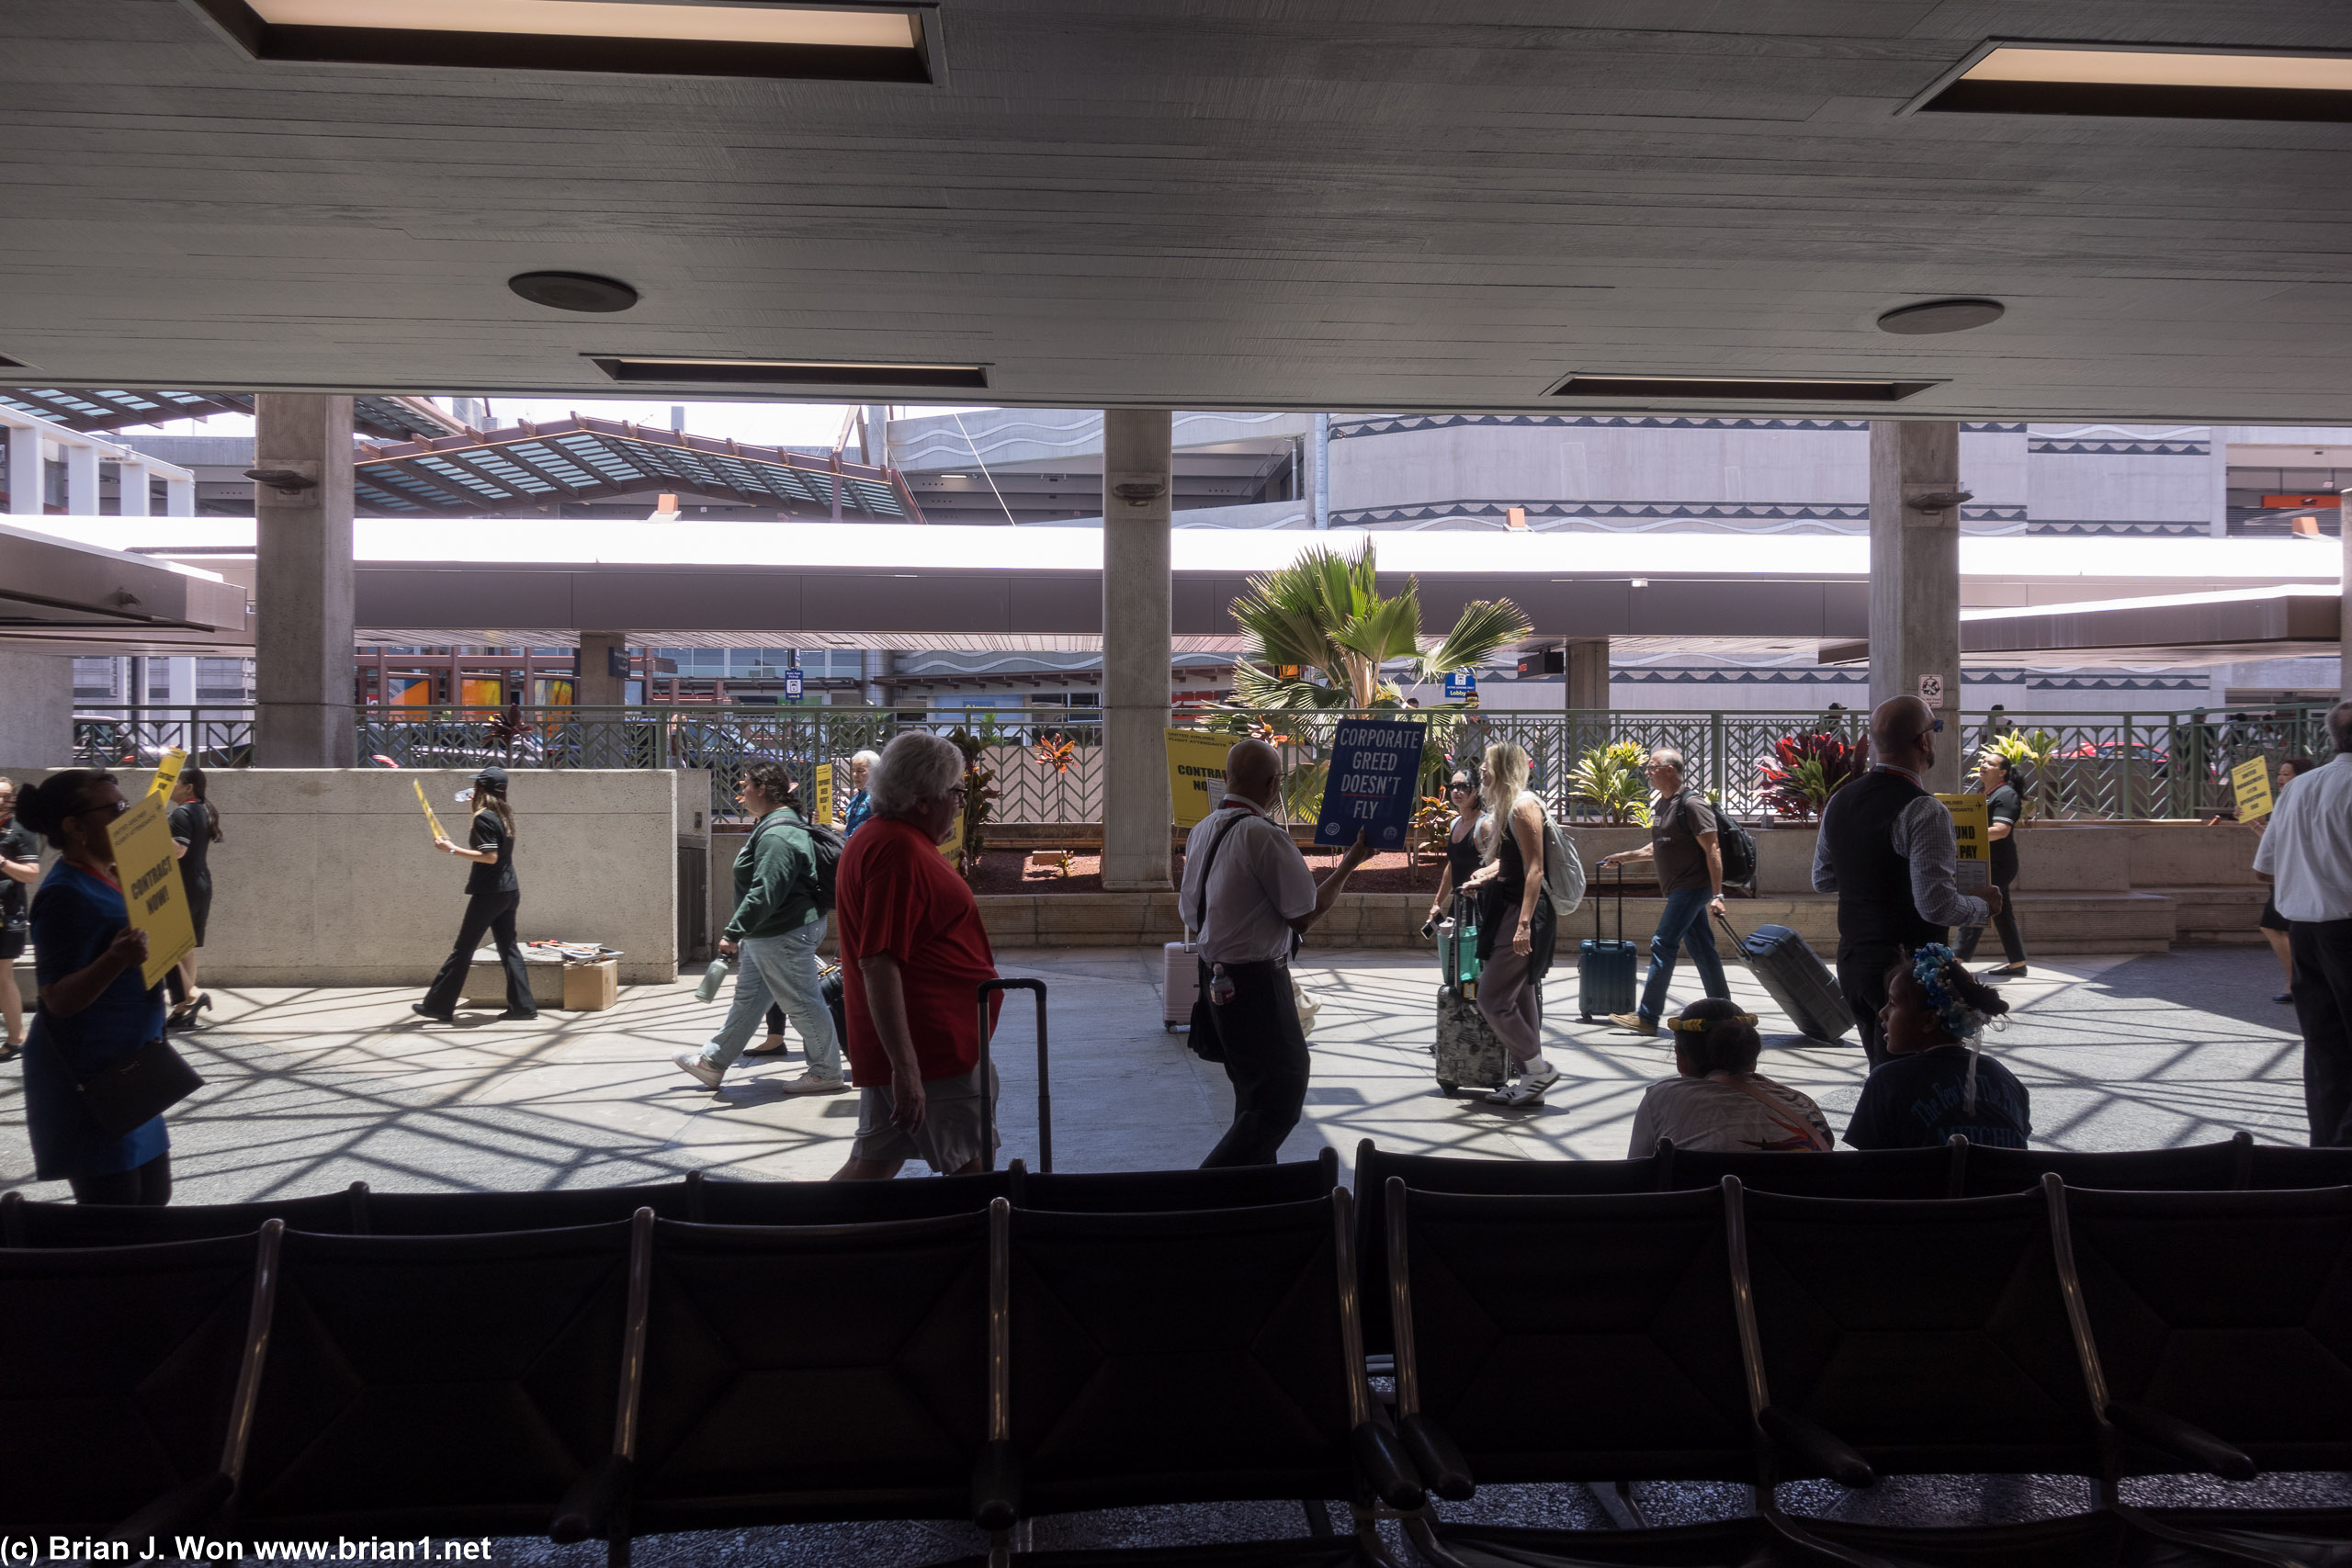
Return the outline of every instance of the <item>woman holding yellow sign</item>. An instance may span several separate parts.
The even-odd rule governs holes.
[[[130,807],[112,773],[79,768],[62,772],[24,791],[17,805],[17,817],[62,854],[34,894],[30,917],[40,994],[24,1055],[27,1116],[38,1179],[69,1181],[77,1202],[160,1206],[168,1202],[171,1190],[168,1135],[160,1112],[111,1129],[103,1111],[107,1098],[92,1090],[119,1080],[151,1047],[161,1049],[165,1021],[161,988],[144,983],[149,934],[131,924],[110,829]]]
[[[451,1022],[474,955],[485,933],[492,937],[505,972],[507,1006],[502,1021],[527,1021],[537,1016],[516,931],[515,916],[520,888],[513,864],[516,821],[507,801],[508,775],[503,768],[490,764],[477,774],[469,800],[475,809],[467,846],[459,846],[441,833],[435,819],[436,848],[474,863],[465,888],[469,899],[457,942],[422,1003],[413,1004],[412,1011],[433,1021]]]

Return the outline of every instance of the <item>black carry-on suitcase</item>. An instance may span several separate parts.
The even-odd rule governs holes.
[[[1744,938],[1722,917],[1718,918],[1736,954],[1745,963],[1773,1001],[1807,1039],[1834,1043],[1854,1026],[1854,1019],[1833,973],[1817,958],[1802,936],[1788,926],[1763,924]]]
[[[1442,980],[1437,993],[1434,1075],[1440,1090],[1451,1098],[1464,1086],[1498,1088],[1508,1081],[1510,1066],[1507,1053],[1477,1007],[1476,998],[1480,964],[1476,955],[1477,934],[1474,899],[1456,894],[1449,916],[1437,931]]]
[[[1595,1017],[1631,1012],[1635,1007],[1636,947],[1623,935],[1623,868],[1616,866],[1615,897],[1618,932],[1616,940],[1602,940],[1599,900],[1594,898],[1595,936],[1581,942],[1578,963],[1578,1009],[1581,1021],[1590,1022]]]
[[[984,1103],[983,1169],[995,1170],[996,1098],[990,1070],[991,1032],[989,1008],[989,993],[1022,989],[1035,994],[1037,1055],[1037,1120],[1039,1145],[1038,1171],[1051,1174],[1052,1165],[1046,983],[1035,978],[998,979],[981,983],[978,988],[978,1036],[979,1040],[978,1068]]]

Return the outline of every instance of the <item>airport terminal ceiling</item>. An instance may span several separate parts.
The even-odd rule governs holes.
[[[20,385],[572,393],[1028,405],[1754,412],[2335,424],[2352,421],[2352,215],[2336,197],[2352,140],[2352,89],[2060,92],[1995,83],[1950,113],[1991,39],[2352,54],[2352,7],[2269,0],[1677,0],[1126,4],[987,0],[922,8],[928,81],[830,81],[256,59],[186,0],[14,0],[0,65],[0,348]],[[635,302],[601,314],[530,302],[507,285],[536,271],[617,279]],[[1998,320],[1919,336],[1887,313],[1930,300],[1997,302]]]

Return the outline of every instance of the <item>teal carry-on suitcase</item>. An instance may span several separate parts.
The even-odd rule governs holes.
[[[1617,869],[1615,894],[1617,938],[1603,941],[1599,900],[1594,898],[1595,936],[1581,942],[1578,958],[1578,1009],[1581,1021],[1632,1011],[1635,1006],[1636,948],[1623,934],[1623,871],[1621,864]]]

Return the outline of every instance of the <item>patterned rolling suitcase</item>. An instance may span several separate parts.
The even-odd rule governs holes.
[[[1786,926],[1766,924],[1743,938],[1724,920],[1721,921],[1734,951],[1747,966],[1773,1001],[1805,1038],[1835,1043],[1854,1026],[1853,1017],[1833,974],[1816,956],[1800,934]]]
[[[1581,942],[1578,959],[1578,1009],[1580,1020],[1589,1022],[1596,1017],[1629,1012],[1635,1008],[1636,948],[1623,935],[1623,868],[1616,867],[1615,897],[1618,936],[1615,940],[1602,940],[1599,900],[1594,898],[1595,936]]]
[[[1481,965],[1476,954],[1477,934],[1474,900],[1457,894],[1448,917],[1437,929],[1442,982],[1437,993],[1434,1075],[1440,1089],[1450,1098],[1465,1085],[1479,1088],[1499,1087],[1509,1080],[1510,1065],[1507,1054],[1476,1006],[1476,996]]]

